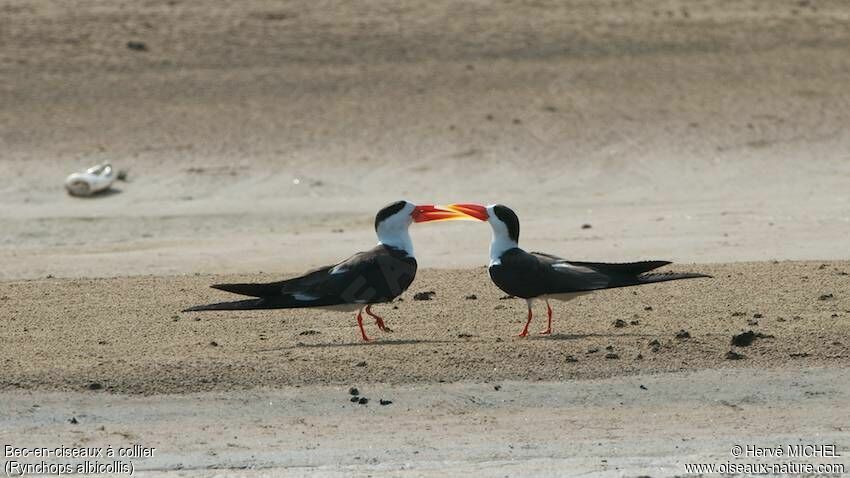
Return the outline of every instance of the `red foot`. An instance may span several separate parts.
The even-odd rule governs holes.
[[[529,308],[527,321],[522,331],[518,336],[521,337],[526,337],[528,334],[528,329],[532,319],[532,311],[530,307]]]
[[[386,326],[382,318],[379,316],[371,312],[371,304],[365,308],[366,313],[375,319],[377,325],[380,330],[384,332],[392,332],[392,329]]]
[[[362,312],[362,308],[358,313],[356,318],[362,336],[362,340],[366,342],[370,341],[365,332],[363,325]]]
[[[540,335],[550,335],[552,332],[552,317],[553,311],[547,300],[546,305],[547,303],[547,309],[548,321],[547,328],[543,331],[540,332]]]

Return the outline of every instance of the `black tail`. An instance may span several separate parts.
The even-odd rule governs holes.
[[[672,263],[668,261],[657,260],[653,261],[644,261],[628,263],[604,263],[586,262],[568,261],[572,264],[585,266],[610,276],[636,276]]]
[[[268,307],[262,307],[262,303],[267,301],[263,299],[251,299],[245,300],[227,302],[223,302],[196,306],[182,310],[182,312],[204,311],[225,310],[247,310],[267,308]]]
[[[246,283],[224,284],[219,284],[211,285],[212,288],[233,293],[254,297],[269,297],[279,295],[281,294],[283,282],[275,282],[271,283]]]
[[[659,273],[643,274],[636,277],[636,284],[644,284],[668,281],[684,279],[699,278],[713,278],[712,276],[698,273],[687,273],[665,272]]]

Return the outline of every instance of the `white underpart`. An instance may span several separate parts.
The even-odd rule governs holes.
[[[414,253],[412,241],[409,232],[409,226],[413,223],[412,213],[416,205],[408,202],[403,208],[393,215],[383,220],[378,226],[377,233],[379,244],[381,244],[405,251],[409,257],[414,257]]]
[[[517,242],[510,238],[507,226],[496,215],[493,210],[493,205],[487,207],[488,218],[488,222],[491,226],[492,230],[492,236],[490,248],[490,266],[497,265],[501,263],[500,259],[503,253],[510,249],[518,247]]]
[[[552,294],[545,296],[548,300],[549,299],[561,301],[567,301],[572,300],[578,297],[584,295],[589,294],[593,291],[588,291],[584,292],[575,292],[556,294]]]

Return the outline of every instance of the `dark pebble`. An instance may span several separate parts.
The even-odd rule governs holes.
[[[208,344],[213,347],[217,347],[219,345],[216,341],[212,341]]]
[[[648,389],[645,385],[641,384],[639,388],[643,390],[648,390]]]
[[[470,338],[475,337],[471,334],[465,333],[461,333],[456,336],[459,338]]]
[[[568,355],[565,359],[566,362],[569,363],[574,363],[580,361],[572,355]]]
[[[414,300],[421,301],[432,300],[436,293],[433,291],[426,291],[422,292],[417,292],[413,297]]]
[[[675,337],[678,339],[690,339],[691,337],[690,333],[683,329],[676,333]]]
[[[360,400],[358,396],[352,396],[350,399],[350,400],[352,403],[356,403]]]
[[[726,353],[725,358],[728,360],[740,360],[746,358],[744,355],[730,350],[730,351]]]
[[[589,224],[586,223],[581,226],[581,229],[591,229],[593,225]]]
[[[148,50],[147,46],[144,42],[136,41],[129,41],[126,43],[126,47],[131,50],[136,51],[146,51]]]
[[[354,396],[359,395],[359,390],[355,387],[351,387],[348,392],[349,394]]]
[[[644,309],[646,311],[652,311],[653,309],[653,307],[651,306],[645,306]]]
[[[731,344],[735,346],[750,346],[757,337],[756,333],[751,330],[733,336],[731,340]]]
[[[74,417],[73,417],[67,421],[70,422],[68,423],[75,425],[79,423],[78,420]]]
[[[472,294],[465,296],[465,300],[477,300],[477,296],[475,294]]]
[[[818,299],[822,301],[828,300],[834,298],[833,294],[829,293],[830,294],[826,294],[820,295]]]
[[[494,385],[494,390],[497,391],[501,390],[501,385]]]
[[[607,353],[605,356],[606,359],[619,359],[619,355],[616,353],[610,352],[612,353]]]
[[[763,314],[760,313],[757,313],[753,314],[753,316],[754,319],[758,319],[763,318]]]
[[[515,297],[511,295],[500,296],[499,300],[503,300],[514,299]]]
[[[357,367],[365,367],[367,366],[367,362],[363,361],[361,361],[357,363],[354,365]]]
[[[369,399],[365,397],[361,397],[358,401],[358,402],[360,405],[364,405],[368,403]]]
[[[379,403],[382,407],[383,406],[389,405],[393,403],[391,400],[381,399],[380,398]]]
[[[591,354],[596,353],[600,350],[597,348],[591,348],[586,351],[586,354]]]
[[[317,335],[321,334],[321,332],[314,330],[307,330],[300,332],[299,335],[302,336]]]
[[[617,319],[613,322],[613,326],[616,328],[621,328],[626,326],[628,324],[622,319]]]
[[[94,391],[103,389],[103,385],[99,383],[95,382],[91,382],[87,387],[89,390],[93,390]]]

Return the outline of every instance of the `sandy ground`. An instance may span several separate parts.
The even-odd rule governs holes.
[[[269,276],[195,276],[68,280],[60,279],[0,283],[0,299],[9,317],[0,337],[7,346],[0,350],[0,362],[6,366],[0,381],[2,389],[86,390],[93,382],[112,392],[150,394],[243,389],[303,384],[404,383],[511,380],[561,380],[711,368],[844,366],[849,362],[850,263],[784,263],[770,264],[696,265],[676,268],[711,273],[716,277],[605,291],[556,306],[555,334],[548,337],[517,338],[527,316],[524,300],[499,300],[504,294],[490,283],[485,270],[423,270],[399,302],[375,308],[395,332],[383,335],[372,323],[367,327],[375,342],[362,344],[352,313],[310,310],[179,313],[186,306],[236,297],[207,287],[219,281],[268,280]],[[732,336],[750,330],[765,335],[746,347],[731,347]],[[534,331],[545,327],[545,306],[538,304]],[[411,297],[421,291],[435,291],[434,300],[418,302]],[[730,360],[725,356],[731,349],[745,356],[744,360]],[[683,329],[690,337],[676,337]]]
[[[848,242],[850,235],[850,8],[843,0],[569,1],[399,2],[122,0],[0,0],[0,178],[0,388],[0,438],[18,443],[25,434],[35,443],[139,442],[163,449],[144,469],[169,474],[241,474],[438,475],[451,471],[485,476],[535,474],[677,475],[685,457],[726,459],[730,428],[761,443],[823,439],[846,445],[847,392]],[[518,340],[524,306],[502,296],[486,279],[488,229],[475,223],[417,225],[412,231],[422,272],[403,301],[381,308],[394,332],[366,346],[357,342],[353,318],[340,313],[304,311],[190,315],[177,312],[185,306],[228,298],[206,286],[220,280],[279,278],[343,258],[374,243],[371,220],[377,208],[401,197],[418,202],[502,202],[519,212],[524,246],[582,260],[673,259],[676,269],[713,273],[715,278],[600,293],[557,307],[556,336]],[[103,160],[130,171],[130,180],[103,197],[81,200],[66,196],[60,184],[67,174]],[[345,403],[347,386],[395,400],[389,407]],[[731,335],[750,330],[766,335],[747,347],[731,347]],[[435,290],[434,301],[412,301],[412,292]],[[726,359],[732,348],[745,359]]]

